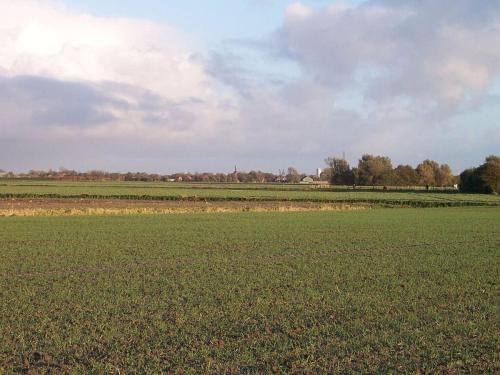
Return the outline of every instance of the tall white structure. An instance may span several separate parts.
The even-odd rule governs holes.
[[[321,168],[317,168],[316,171],[316,176],[319,178],[321,176],[322,170]]]

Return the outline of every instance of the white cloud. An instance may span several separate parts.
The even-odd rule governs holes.
[[[300,2],[296,2],[288,6],[286,10],[286,16],[288,20],[292,22],[295,21],[300,21],[304,19],[305,19],[313,14],[313,11],[308,7],[304,5]]]
[[[166,145],[210,133],[234,115],[231,111],[222,108],[231,98],[218,88],[218,84],[206,73],[203,65],[194,57],[195,49],[193,43],[171,27],[147,21],[118,18],[102,18],[74,12],[55,1],[17,0],[13,2],[0,2],[0,71],[3,76],[4,96],[0,111],[0,116],[4,121],[0,127],[0,132],[15,131],[20,135],[25,128],[30,128],[30,136],[61,138],[75,137],[142,138]],[[91,116],[81,118],[82,113]],[[68,107],[65,102],[73,100]]]
[[[207,78],[204,74],[203,67],[193,61],[190,41],[170,27],[143,20],[101,18],[75,13],[55,3],[30,0],[17,0],[13,2],[0,2],[0,66],[11,75],[41,75],[61,79],[94,81],[92,82],[111,81],[144,87],[170,98],[179,98],[210,93],[204,82]]]
[[[284,47],[301,65],[306,73],[321,83],[340,89],[356,84],[360,75],[371,98],[377,100],[402,96],[430,100],[439,105],[448,102],[459,102],[469,95],[482,94],[500,73],[500,3],[495,1],[479,3],[471,0],[443,1],[379,1],[373,0],[356,7],[334,6],[315,12],[301,12],[300,23],[293,15],[303,6],[295,4],[289,8],[282,36]]]

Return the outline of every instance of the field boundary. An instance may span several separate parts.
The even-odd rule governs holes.
[[[176,201],[199,202],[273,202],[300,203],[337,204],[354,204],[377,205],[385,207],[416,207],[420,208],[433,207],[453,207],[476,206],[500,206],[500,200],[497,202],[491,201],[445,200],[440,199],[432,200],[391,199],[377,198],[338,198],[334,199],[312,198],[292,198],[260,197],[200,197],[195,195],[191,196],[171,195],[131,195],[109,194],[69,194],[47,193],[34,194],[32,193],[0,193],[0,199],[64,199],[121,200],[150,201]]]

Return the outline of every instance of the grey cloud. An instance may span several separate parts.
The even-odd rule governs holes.
[[[39,127],[54,126],[82,126],[100,124],[115,120],[114,116],[103,108],[108,105],[126,107],[125,103],[107,96],[100,90],[92,85],[75,82],[68,82],[36,76],[19,76],[11,78],[0,76],[0,114],[5,126],[10,122],[16,122],[10,126],[34,125]],[[5,113],[8,107],[9,112]]]
[[[500,2],[494,1],[479,2],[472,0],[442,1],[411,1],[373,0],[354,8],[335,10],[325,9],[304,17],[289,17],[278,37],[287,54],[300,63],[308,75],[319,82],[341,89],[362,83],[366,85],[366,95],[376,100],[398,96],[416,97],[434,101],[460,101],[469,94],[484,90],[484,86],[500,73],[500,52],[497,47],[500,43]]]
[[[244,95],[252,85],[249,75],[250,72],[242,67],[242,62],[240,57],[234,54],[217,52],[213,51],[207,59],[203,59],[202,61],[208,74],[217,80],[234,89],[240,94]]]
[[[266,50],[264,60],[266,61],[268,55],[269,47],[264,41],[258,42],[247,40],[240,40],[232,39],[228,41],[229,50],[221,51],[212,51],[208,57],[199,60],[204,66],[207,73],[218,82],[231,89],[238,95],[243,98],[250,99],[253,90],[260,88],[279,87],[286,83],[287,77],[280,76],[266,71],[259,71],[250,67],[245,65],[245,58],[238,54],[238,48],[243,47],[243,48],[258,51]],[[232,46],[236,47],[236,51],[231,51]]]
[[[193,126],[192,108],[198,106],[204,106],[204,102],[196,98],[188,98],[178,102],[170,101],[143,88],[111,82],[94,83],[66,81],[36,76],[17,76],[15,77],[0,77],[0,117],[3,125],[0,125],[0,132],[10,130],[21,131],[24,127],[29,132],[52,127],[80,129],[86,129],[98,126],[106,125],[124,120],[116,113],[127,114],[136,114],[145,124],[163,126],[175,130],[185,130]]]
[[[211,104],[202,99],[188,97],[177,101],[169,100],[143,88],[114,82],[91,83],[66,81],[34,76],[0,77],[0,161],[5,169],[24,170],[35,168],[57,168],[62,166],[70,168],[89,169],[166,171],[189,169],[190,165],[195,165],[194,160],[202,160],[201,167],[218,157],[221,161],[224,141],[216,131],[213,135],[195,131],[200,125],[200,119],[196,117],[197,112],[207,110]],[[189,137],[178,139],[169,135],[188,132]]]
[[[149,126],[130,135],[113,134],[109,136],[76,135],[63,138],[39,136],[34,132],[28,134],[19,132],[0,136],[0,158],[3,169],[57,168],[62,166],[76,169],[143,170],[154,172],[167,172],[187,170],[229,171],[235,163],[241,169],[262,169],[275,171],[293,165],[306,172],[322,166],[323,158],[331,154],[341,155],[344,150],[352,164],[363,152],[389,154],[395,163],[401,162],[414,164],[428,156],[439,161],[451,163],[456,172],[465,167],[479,163],[486,154],[494,152],[500,141],[500,134],[491,127],[473,131],[473,142],[469,131],[450,126],[441,130],[422,126],[422,119],[410,112],[402,111],[396,115],[396,108],[378,108],[367,115],[338,107],[333,90],[305,81],[286,85],[252,90],[239,104],[240,114],[236,121],[221,125],[211,133],[201,133],[189,138],[178,141],[165,137],[145,138],[143,133],[170,123],[167,118],[145,118],[149,116],[158,116],[156,111],[145,111],[143,122],[150,122]],[[193,126],[192,119],[185,118],[177,123]]]

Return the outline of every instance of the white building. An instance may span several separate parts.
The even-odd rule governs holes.
[[[310,184],[314,182],[314,180],[310,177],[305,177],[299,182],[302,184]]]

